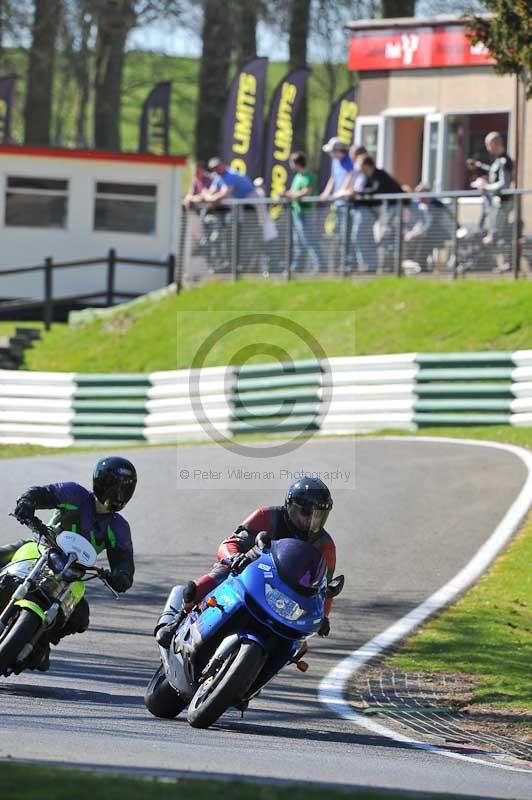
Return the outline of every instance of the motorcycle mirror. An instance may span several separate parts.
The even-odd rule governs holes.
[[[335,597],[339,595],[342,591],[344,587],[345,579],[345,575],[340,575],[333,578],[327,587],[327,595],[330,597]]]
[[[265,531],[260,531],[257,535],[255,540],[256,546],[263,550],[269,548],[271,545],[271,538],[269,534]]]

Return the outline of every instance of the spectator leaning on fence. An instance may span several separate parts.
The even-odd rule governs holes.
[[[188,191],[183,200],[183,204],[187,209],[191,208],[194,204],[201,202],[205,190],[209,189],[212,181],[211,177],[207,171],[204,162],[199,161],[195,164],[193,177]]]
[[[324,200],[330,198],[336,200],[335,205],[337,218],[336,229],[337,250],[341,250],[345,242],[348,242],[345,265],[348,270],[354,268],[354,252],[349,245],[351,229],[350,207],[344,193],[350,188],[353,175],[353,163],[349,155],[349,144],[337,137],[333,137],[321,149],[331,157],[331,172],[330,177],[320,197]]]
[[[405,234],[405,255],[412,271],[425,271],[429,266],[429,260],[432,256],[434,250],[440,249],[453,238],[453,230],[454,226],[452,212],[437,198],[420,197],[415,202],[415,220],[413,225]],[[422,193],[429,193],[432,189],[428,184],[420,183],[415,188],[415,192]]]
[[[377,219],[376,211],[369,205],[363,202],[357,202],[357,196],[363,193],[366,182],[366,178],[361,165],[368,152],[364,146],[351,147],[350,153],[354,166],[350,187],[344,193],[351,201],[351,228],[350,247],[355,255],[360,271],[375,272],[377,268],[377,249],[373,231],[373,227]]]
[[[385,268],[389,256],[393,253],[395,246],[394,226],[396,219],[396,201],[371,200],[372,195],[404,193],[398,182],[384,170],[376,167],[374,160],[370,155],[361,157],[361,169],[365,176],[365,180],[362,194],[362,198],[371,198],[365,200],[366,205],[373,210],[377,217],[378,229],[374,239],[380,244],[379,255],[380,267]]]
[[[203,199],[212,203],[217,203],[229,198],[244,199],[248,197],[256,196],[255,188],[250,178],[226,166],[220,158],[211,158],[208,163],[208,169],[212,173],[213,177],[211,185],[203,194]]]
[[[499,195],[501,191],[510,188],[513,180],[514,164],[507,152],[502,135],[494,130],[485,137],[485,148],[494,159],[490,165],[471,159],[467,162],[468,169],[477,168],[487,173],[487,182],[479,182],[477,186],[484,195],[484,202],[485,212],[484,217],[488,232],[482,241],[487,245],[498,243],[508,246],[511,238],[511,228],[509,217],[513,205],[511,197]],[[507,258],[502,269],[509,269],[510,265]]]
[[[304,270],[307,254],[311,258],[314,271],[323,271],[323,266],[319,243],[320,237],[322,232],[316,203],[305,203],[303,198],[317,195],[317,178],[314,172],[308,167],[306,155],[299,150],[290,155],[289,164],[295,174],[290,188],[281,195],[292,200],[291,209],[293,224],[293,251],[291,268],[294,272]]]

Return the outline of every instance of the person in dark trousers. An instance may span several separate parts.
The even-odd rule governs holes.
[[[229,538],[224,539],[217,552],[217,558],[210,572],[193,581],[189,581],[185,587],[183,608],[174,620],[169,622],[164,612],[154,632],[160,645],[167,647],[185,615],[228,576],[231,570],[241,571],[262,553],[256,542],[257,534],[265,532],[271,540],[294,538],[312,543],[324,557],[327,565],[327,581],[332,580],[336,564],[336,549],[333,539],[324,527],[333,504],[332,498],[328,488],[318,477],[305,476],[292,483],[287,492],[284,505],[261,507],[248,516]],[[327,636],[330,630],[329,617],[333,598],[328,598],[325,603],[325,616],[319,632],[319,636]],[[222,562],[229,559],[233,560],[231,565]]]
[[[14,515],[22,525],[34,520],[36,509],[56,509],[48,525],[55,532],[72,531],[86,538],[98,552],[106,551],[110,567],[106,579],[110,586],[119,593],[125,592],[132,586],[135,568],[130,527],[124,517],[119,514],[132,497],[136,487],[137,477],[133,464],[127,459],[117,456],[109,456],[98,461],[93,472],[93,487],[92,492],[74,481],[31,487],[21,495],[17,501]],[[56,645],[64,636],[86,631],[89,625],[89,605],[84,597],[78,604],[63,628],[53,633],[49,641]],[[45,672],[49,666],[49,642],[44,640],[33,656],[31,667]],[[0,547],[0,568],[8,564],[18,549],[32,539],[24,538],[17,542]],[[0,583],[0,611],[6,604],[10,597],[2,597],[2,588]]]
[[[397,222],[397,204],[395,200],[382,200],[372,199],[373,195],[386,194],[395,194],[404,193],[399,183],[386,171],[376,167],[374,159],[367,154],[361,161],[361,169],[366,178],[359,198],[366,206],[372,210],[378,223],[378,232],[375,238],[379,245],[379,269],[384,270],[395,249],[395,233],[394,228]]]

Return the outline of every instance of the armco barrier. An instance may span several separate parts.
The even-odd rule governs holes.
[[[251,433],[291,433],[310,430],[322,435],[343,434],[399,428],[409,430],[431,426],[491,425],[495,424],[532,425],[532,350],[494,353],[409,354],[332,358],[327,361],[308,361],[159,372],[147,374],[113,374],[38,373],[19,371],[0,371],[0,443],[30,443],[61,447],[77,443],[156,443],[216,439]]]

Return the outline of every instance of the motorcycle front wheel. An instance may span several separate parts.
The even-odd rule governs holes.
[[[33,612],[23,608],[19,613],[16,620],[0,639],[0,675],[2,675],[9,669],[13,668],[17,658],[25,646],[30,643],[42,624],[40,618]]]
[[[231,706],[241,699],[254,682],[263,666],[266,656],[262,648],[255,642],[246,641],[241,643],[236,653],[230,654],[215,675],[206,679],[200,686],[190,703],[187,714],[187,719],[191,726],[199,728],[208,728]]]

